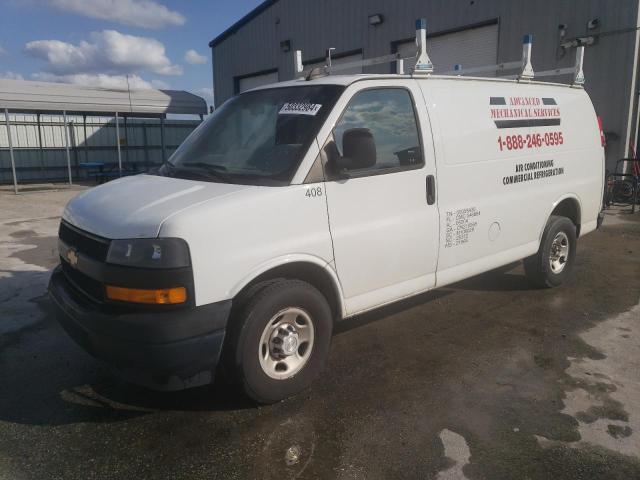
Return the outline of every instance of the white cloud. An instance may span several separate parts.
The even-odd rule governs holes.
[[[127,79],[126,75],[90,74],[82,74],[58,75],[44,72],[40,72],[32,75],[33,80],[62,83],[68,83],[103,88],[122,90],[127,90]],[[137,75],[128,75],[129,87],[133,90],[160,88],[155,85],[155,81],[147,81]]]
[[[0,72],[0,77],[1,79],[20,80],[24,80],[24,77],[20,74],[15,72],[9,71],[3,71],[5,72]]]
[[[93,18],[112,21],[126,25],[154,29],[167,26],[182,25],[187,21],[179,12],[173,11],[153,0],[40,0],[45,3],[61,10]]]
[[[170,85],[168,83],[158,79],[154,79],[150,82],[153,88],[158,89],[166,90],[171,89]]]
[[[207,57],[203,55],[199,54],[199,53],[192,49],[191,49],[186,52],[184,56],[184,60],[188,63],[193,65],[202,64],[206,64],[207,62]]]
[[[141,70],[147,70],[157,74],[166,75],[182,75],[182,67],[172,64],[165,52],[164,44],[152,38],[127,35],[114,30],[106,30],[91,33],[89,41],[82,41],[76,45],[57,40],[38,40],[26,43],[25,52],[34,57],[44,59],[47,63],[44,69],[48,72],[57,75],[94,74],[105,74],[114,75],[137,72]]]

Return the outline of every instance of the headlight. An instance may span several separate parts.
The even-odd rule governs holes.
[[[115,240],[111,241],[106,260],[108,263],[126,266],[149,268],[171,268],[188,267],[190,264],[190,258],[188,245],[184,240],[177,238],[164,238],[162,239],[143,239]]]

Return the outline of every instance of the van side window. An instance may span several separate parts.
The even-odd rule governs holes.
[[[345,150],[346,137],[352,138],[365,135],[370,139],[372,135],[375,148],[370,149],[373,157],[369,162],[360,162],[352,171],[359,176],[384,172],[389,169],[398,170],[410,169],[422,166],[424,162],[420,144],[420,139],[412,100],[408,91],[401,88],[381,88],[362,91],[351,100],[334,130],[334,140],[340,156],[349,155]]]

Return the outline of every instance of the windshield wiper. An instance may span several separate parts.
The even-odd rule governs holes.
[[[200,168],[208,170],[222,171],[226,171],[227,167],[223,165],[215,164],[211,164],[206,162],[202,162],[198,161],[199,162],[186,162],[174,167],[179,168],[182,166],[189,167]]]
[[[170,165],[170,169],[174,172],[181,171],[205,178],[222,180],[224,182],[228,182],[230,178],[229,175],[221,172],[226,171],[226,167],[222,165],[211,164],[204,162],[187,162],[176,165],[166,163]]]

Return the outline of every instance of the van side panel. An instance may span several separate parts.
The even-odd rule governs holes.
[[[416,128],[416,145],[410,146],[424,150],[424,165],[390,170],[380,170],[375,174],[354,175],[349,178],[327,178],[325,189],[337,273],[343,290],[346,316],[351,316],[430,289],[435,285],[438,247],[438,205],[429,204],[427,197],[427,176],[435,174],[435,163],[431,138],[431,131],[422,93],[413,79],[392,78],[372,81],[358,81],[347,88],[318,136],[318,143],[324,145],[349,104],[361,94],[377,89],[400,93],[413,103],[413,111],[410,115],[400,116],[392,114],[388,105],[384,107],[384,96],[360,105],[357,116],[350,117],[358,126],[370,128],[378,146],[393,147],[393,154],[400,158],[398,150],[408,147],[397,142],[405,134],[407,128]]]
[[[458,79],[427,79],[419,82],[424,94],[432,121],[437,162],[438,201],[441,221],[437,284],[441,286],[522,258],[536,252],[544,227],[553,208],[564,198],[573,198],[579,203],[581,211],[580,223],[590,230],[594,227],[601,204],[604,156],[594,110],[589,97],[583,89],[549,85]]]

